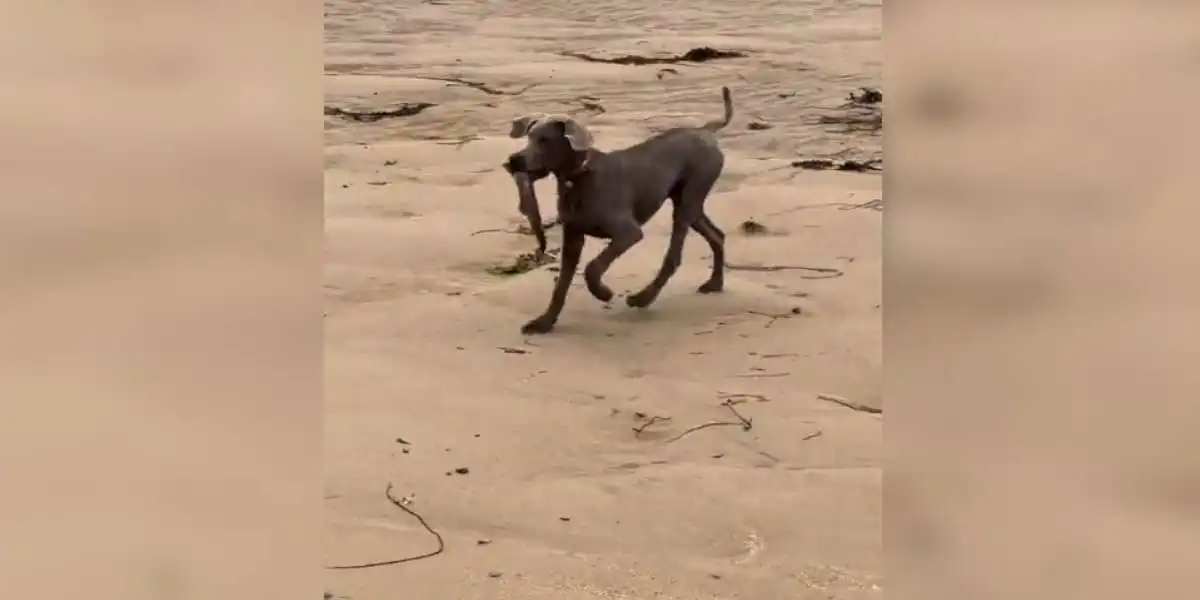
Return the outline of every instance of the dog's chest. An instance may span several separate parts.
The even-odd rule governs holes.
[[[607,239],[611,237],[604,225],[606,221],[603,214],[603,207],[598,206],[590,199],[595,196],[582,187],[588,183],[576,184],[568,182],[558,182],[557,211],[559,220],[565,225],[578,230],[591,237]]]

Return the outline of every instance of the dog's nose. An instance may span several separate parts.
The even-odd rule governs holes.
[[[526,164],[523,156],[518,153],[516,153],[509,156],[508,160],[505,162],[504,167],[509,173],[518,172],[522,172],[526,171]]]

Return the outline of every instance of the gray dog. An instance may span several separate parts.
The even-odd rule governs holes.
[[[674,128],[626,149],[606,153],[592,147],[591,136],[583,126],[567,117],[535,115],[515,119],[510,134],[514,138],[528,137],[527,146],[509,157],[503,166],[509,173],[525,173],[535,180],[553,174],[558,182],[558,217],[564,230],[560,270],[547,311],[521,327],[524,334],[546,333],[552,330],[561,312],[587,236],[610,240],[609,244],[584,268],[585,281],[590,294],[605,303],[615,295],[601,280],[614,261],[643,239],[642,226],[658,212],[668,198],[672,200],[673,220],[669,246],[657,275],[645,288],[627,297],[627,305],[640,308],[650,306],[681,264],[684,240],[690,228],[703,236],[711,248],[713,264],[711,278],[697,289],[702,294],[722,291],[725,263],[724,234],[704,212],[704,203],[723,170],[724,158],[714,133],[729,124],[734,112],[729,88],[723,87],[724,117],[698,127]]]

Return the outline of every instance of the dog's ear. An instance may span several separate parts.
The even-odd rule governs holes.
[[[563,118],[559,120],[563,124],[564,132],[564,136],[568,141],[572,149],[577,152],[583,152],[589,150],[593,144],[592,136],[586,127],[569,118]]]
[[[509,136],[514,139],[524,138],[532,128],[540,121],[545,120],[545,115],[540,114],[532,114],[520,117],[512,121]]]

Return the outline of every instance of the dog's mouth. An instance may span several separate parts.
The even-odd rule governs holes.
[[[539,180],[546,177],[550,174],[550,171],[546,169],[537,169],[533,170],[527,169],[514,169],[510,162],[506,161],[502,166],[508,174],[513,175],[519,173],[527,175],[532,180]]]

